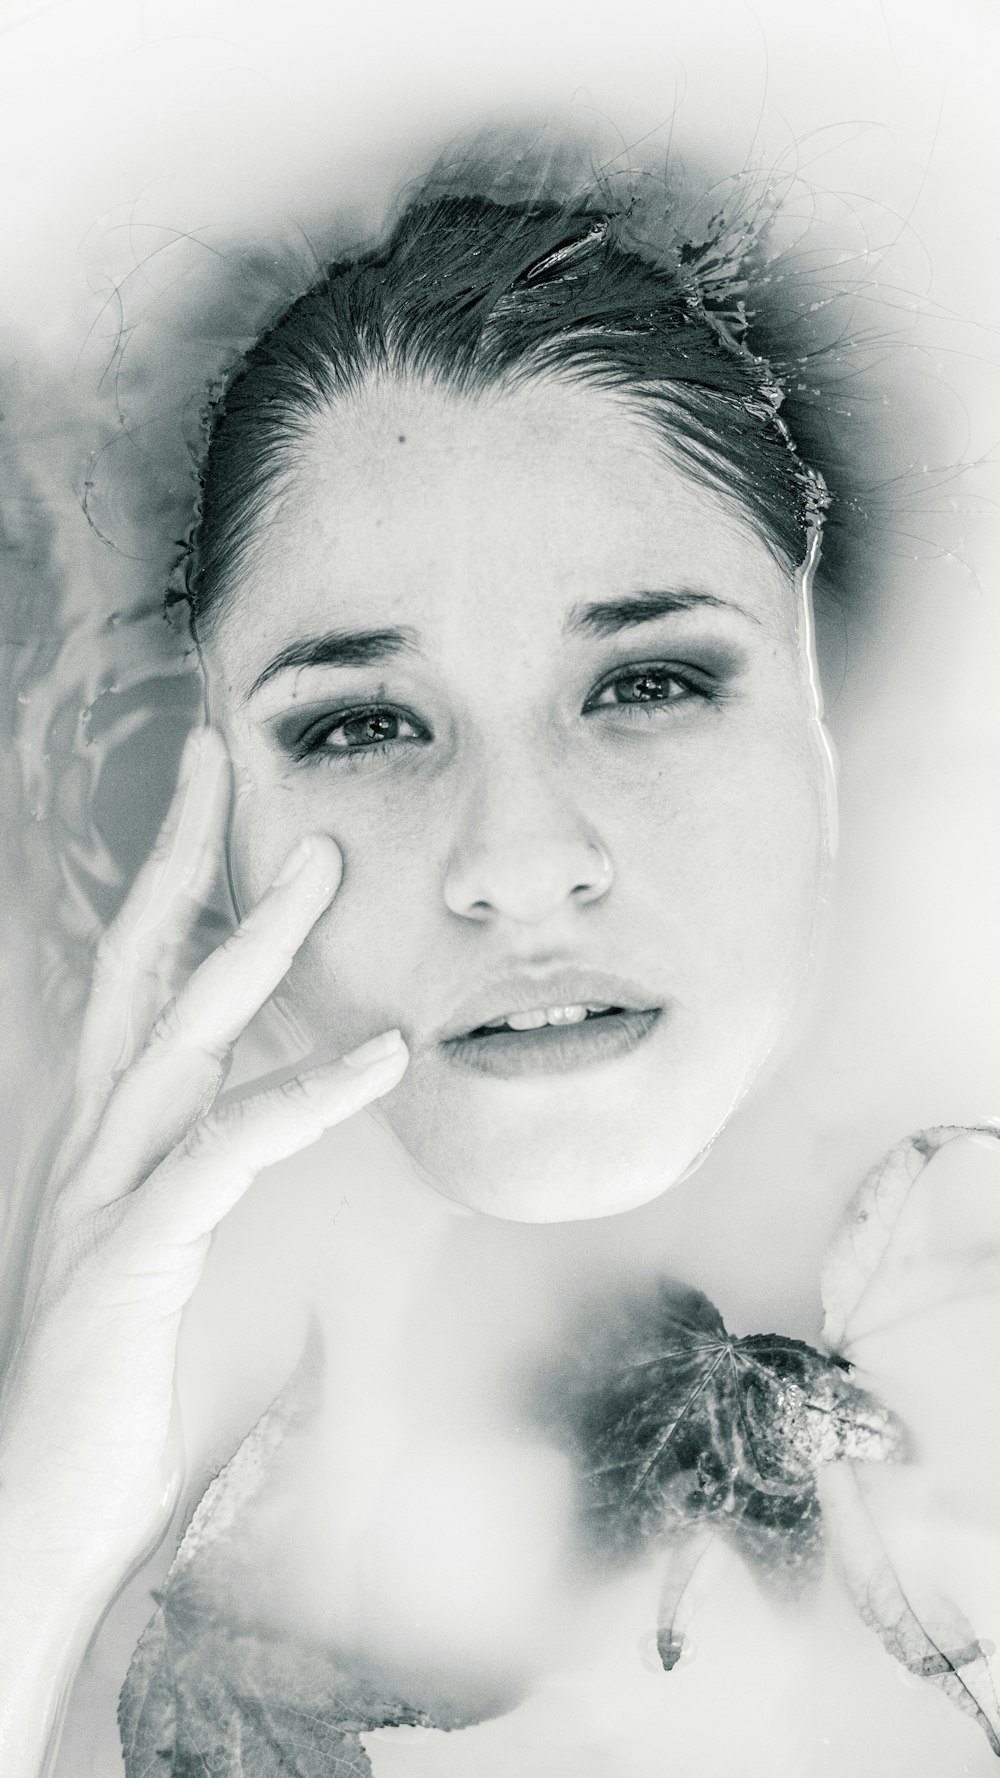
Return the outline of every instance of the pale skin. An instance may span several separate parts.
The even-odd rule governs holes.
[[[823,865],[827,783],[808,650],[792,577],[739,514],[667,461],[646,428],[596,392],[542,388],[498,404],[447,403],[399,389],[321,428],[284,503],[272,518],[245,589],[203,643],[216,733],[195,740],[165,835],[101,948],[38,1293],[8,1390],[0,1449],[0,1555],[9,1584],[0,1603],[0,1745],[9,1778],[36,1778],[67,1677],[117,1583],[163,1533],[181,1478],[172,1409],[175,1349],[182,1313],[198,1284],[213,1232],[256,1177],[401,1083],[414,1053],[413,1083],[385,1119],[435,1185],[470,1208],[529,1222],[605,1215],[654,1197],[706,1148],[782,1025],[808,959]],[[515,1083],[457,1079],[435,1060],[433,1030],[477,972],[544,970],[555,958],[627,973],[676,1010],[660,1036],[610,1070]],[[307,699],[311,704],[389,704],[415,714],[374,770],[344,781],[292,766],[274,727]],[[407,625],[422,637],[418,650],[344,685],[326,668],[272,677],[255,702],[250,691],[276,653],[322,627]],[[217,1102],[231,1052],[252,1017],[279,989],[316,1064],[284,1084]],[[245,918],[233,938],[184,984],[172,972],[228,833],[230,867]],[[575,609],[672,585],[709,595],[609,642],[565,637]],[[662,711],[633,731],[602,687],[652,664],[665,688]],[[593,841],[612,863],[609,878],[592,878]],[[376,1036],[376,1053],[329,1061]],[[299,866],[287,882],[274,879],[288,858]],[[725,682],[715,700],[691,686]]]
[[[0,1744],[5,1774],[32,1778],[40,1770],[67,1679],[119,1578],[162,1537],[180,1486],[182,1460],[173,1419],[173,1377],[179,1320],[201,1274],[212,1232],[262,1168],[287,1157],[397,1083],[408,1059],[397,1033],[387,1033],[364,1052],[218,1106],[232,1047],[336,892],[341,870],[337,847],[325,836],[310,837],[288,860],[288,880],[274,882],[227,943],[185,983],[171,984],[169,971],[199,908],[206,874],[219,859],[228,813],[229,763],[217,736],[207,731],[193,741],[164,835],[100,948],[69,1128],[58,1163],[58,1196],[35,1301],[6,1394],[0,1450],[0,1562],[6,1579],[0,1609]]]
[[[270,875],[278,848],[312,825],[334,833],[346,862],[335,918],[319,923],[282,991],[306,1044],[344,1048],[377,1023],[401,1027],[413,1062],[384,1119],[437,1188],[475,1209],[530,1222],[607,1215],[655,1198],[705,1150],[788,1020],[808,965],[824,874],[833,791],[817,708],[804,603],[792,576],[737,508],[672,462],[651,426],[605,392],[542,381],[511,393],[466,399],[412,385],[380,387],[314,421],[248,556],[245,572],[202,638],[212,709],[234,757],[238,794],[229,855],[238,892],[251,899]],[[499,1081],[448,1064],[439,1040],[469,998],[512,976],[534,979],[562,966],[609,971],[636,984],[637,1003],[665,1008],[653,1036],[612,1067]],[[372,660],[279,665],[285,651],[315,637],[399,632],[404,643]],[[390,729],[383,745],[354,745],[371,716]],[[650,697],[629,702],[645,672]]]

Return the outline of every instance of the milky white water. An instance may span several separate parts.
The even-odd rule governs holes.
[[[976,179],[989,144],[980,84],[992,35],[971,6],[916,33],[900,7],[861,6],[815,27],[780,7],[714,7],[714,31],[635,15],[631,50],[616,62],[532,8],[532,69],[508,42],[463,48],[455,18],[386,55],[373,24],[351,23],[350,56],[308,4],[296,38],[276,42],[263,8],[148,6],[142,16],[107,3],[89,15],[12,13],[5,128],[33,142],[15,204],[0,367],[12,440],[1,510],[5,547],[6,1022],[2,1033],[8,1253],[15,1277],[30,1216],[12,1174],[18,1127],[29,1144],[49,1097],[43,1067],[77,1012],[88,949],[154,834],[201,690],[182,631],[161,618],[162,587],[190,493],[188,456],[204,384],[255,326],[263,295],[309,265],[296,223],[327,237],[332,197],[355,235],[444,132],[484,106],[596,107],[634,136],[661,124],[683,89],[678,130],[720,166],[790,154],[826,194],[827,240],[895,242],[884,271],[889,319],[916,328],[863,398],[885,404],[872,451],[889,486],[884,536],[846,610],[821,609],[819,639],[842,789],[838,890],[828,950],[801,1024],[696,1174],[650,1206],[604,1222],[529,1228],[455,1214],[404,1178],[384,1138],[363,1119],[261,1179],[222,1230],[185,1326],[179,1375],[193,1500],[294,1369],[313,1307],[330,1353],[322,1412],[302,1462],[259,1521],[254,1584],[273,1619],[337,1638],[357,1632],[404,1664],[527,1671],[532,1681],[516,1710],[463,1731],[379,1730],[364,1740],[377,1778],[653,1778],[805,1778],[945,1778],[995,1767],[980,1730],[881,1650],[832,1579],[797,1613],[768,1600],[734,1556],[707,1572],[687,1654],[668,1676],[650,1643],[660,1576],[651,1562],[595,1582],[582,1577],[569,1536],[571,1481],[564,1458],[522,1411],[522,1377],[558,1346],[573,1313],[661,1270],[705,1290],[732,1329],[819,1339],[821,1259],[863,1170],[905,1130],[999,1113],[1000,888],[1000,600],[988,470],[955,481],[932,472],[989,452],[997,386],[994,246],[978,230]],[[982,1636],[1000,1645],[1000,1504],[995,1491],[994,1314],[988,1302],[943,1334],[923,1326],[885,1357],[884,1389],[924,1436],[924,1466],[878,1480],[900,1559],[958,1597]],[[113,1703],[174,1539],[112,1608],[71,1702],[57,1778],[102,1778],[119,1770]],[[942,1157],[989,1204],[994,1161]],[[235,239],[261,243],[225,278],[208,259]],[[461,69],[495,59],[494,84]],[[223,891],[204,943],[226,927]]]

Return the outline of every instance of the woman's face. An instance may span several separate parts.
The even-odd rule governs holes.
[[[809,959],[824,867],[827,784],[800,598],[792,579],[737,514],[669,461],[652,428],[609,393],[549,381],[477,399],[389,382],[316,420],[294,473],[259,534],[251,571],[218,616],[204,651],[214,711],[233,753],[237,791],[231,838],[232,875],[242,907],[262,892],[299,835],[328,831],[344,854],[343,886],[291,968],[285,998],[314,1048],[332,1053],[398,1024],[412,1052],[408,1073],[377,1111],[440,1190],[465,1204],[509,1219],[554,1220],[606,1215],[650,1200],[679,1178],[716,1134],[788,1018]]]

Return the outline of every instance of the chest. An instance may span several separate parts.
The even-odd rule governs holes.
[[[792,1607],[769,1595],[732,1551],[710,1563],[699,1586],[684,1657],[667,1673],[658,1655],[655,1632],[665,1565],[662,1555],[599,1574],[582,1563],[575,1533],[574,1480],[564,1455],[485,1399],[477,1405],[458,1388],[459,1367],[437,1378],[441,1390],[376,1389],[374,1370],[331,1364],[319,1414],[285,1442],[226,1553],[227,1612],[264,1622],[275,1639],[319,1641],[347,1651],[359,1669],[389,1671],[407,1697],[429,1708],[430,1723],[368,1728],[361,1737],[375,1778],[508,1778],[512,1770],[539,1778],[658,1778],[664,1761],[689,1778],[791,1778],[902,1773],[917,1778],[991,1770],[993,1760],[977,1729],[936,1692],[888,1658],[827,1573],[817,1597]],[[461,1724],[446,1730],[428,1700],[445,1697]]]
[[[574,1491],[566,1458],[551,1446],[492,1427],[390,1412],[386,1403],[368,1403],[366,1436],[328,1401],[317,1424],[282,1456],[281,1467],[242,1519],[240,1533],[248,1610],[301,1633],[405,1672],[434,1670],[471,1676],[506,1675],[517,1686],[549,1663],[552,1649],[566,1639],[588,1588],[578,1571],[574,1541]]]

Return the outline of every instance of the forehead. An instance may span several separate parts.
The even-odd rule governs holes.
[[[674,462],[655,427],[611,391],[541,380],[507,391],[465,397],[433,386],[387,382],[335,403],[316,418],[286,470],[251,553],[245,581],[220,616],[216,634],[233,680],[251,682],[265,657],[320,624],[407,623],[435,642],[466,629],[557,634],[569,608],[581,601],[673,587],[705,591],[747,608],[771,635],[790,636],[796,622],[790,577],[738,510]]]

